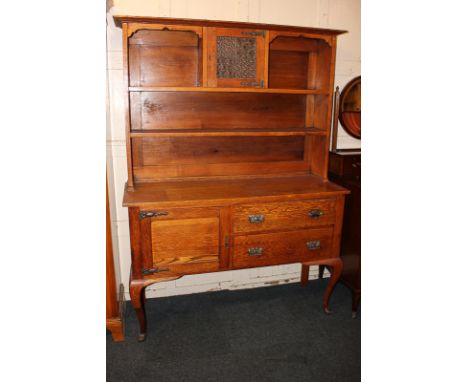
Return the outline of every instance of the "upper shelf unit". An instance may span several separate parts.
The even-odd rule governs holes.
[[[252,24],[241,24],[243,28],[207,27],[205,22],[195,25],[197,20],[180,20],[188,25],[180,25],[131,22],[127,27],[128,45],[128,85],[131,92],[183,91],[218,92],[252,92],[263,93],[329,95],[332,61],[335,36],[328,30],[326,34],[312,28],[296,28],[288,31],[252,28]],[[126,17],[115,17],[119,21],[125,21]],[[264,27],[273,28],[278,27],[258,24]]]
[[[128,189],[133,191],[134,185],[169,179],[272,176],[288,174],[314,174],[326,180],[332,100],[336,38],[343,31],[244,23],[218,22],[214,21],[116,16],[116,21],[122,25],[124,67],[128,177]]]

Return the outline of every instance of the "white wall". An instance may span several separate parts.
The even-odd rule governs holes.
[[[108,101],[107,154],[112,227],[117,276],[125,286],[126,298],[128,299],[128,281],[130,269],[130,247],[127,209],[122,207],[124,183],[127,179],[126,167],[125,130],[123,102],[123,78],[121,29],[115,27],[111,14],[189,18],[254,22],[317,27],[349,30],[349,33],[338,37],[338,44],[336,68],[336,84],[342,88],[349,80],[360,74],[360,0],[159,0],[114,0],[107,17]],[[154,297],[193,293],[224,289],[248,288],[290,282],[297,282],[299,278],[300,264],[287,265],[201,275],[187,276],[175,281],[152,285],[147,288],[147,297]],[[338,148],[351,148],[360,147],[360,141],[353,139],[340,129],[338,139]],[[311,266],[311,278],[315,278],[318,270]]]

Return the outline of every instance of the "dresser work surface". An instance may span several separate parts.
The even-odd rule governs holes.
[[[147,326],[144,310],[144,288],[154,283],[174,280],[187,275],[293,263],[302,263],[301,284],[307,285],[310,265],[326,265],[332,272],[323,300],[323,308],[327,313],[331,293],[341,273],[340,244],[346,189],[327,180],[327,173],[335,57],[337,35],[343,31],[258,24],[115,16],[123,31],[128,178],[123,203],[129,212],[132,265],[129,292],[140,324],[139,340],[145,340]]]

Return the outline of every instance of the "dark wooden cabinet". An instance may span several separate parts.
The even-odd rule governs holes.
[[[349,287],[352,293],[352,308],[353,316],[356,316],[358,305],[360,301],[361,291],[361,154],[359,150],[339,150],[330,153],[329,178],[335,182],[350,190],[350,194],[346,196],[342,234],[341,255],[343,263],[343,271],[339,280]]]
[[[126,101],[128,182],[125,189],[124,204],[129,210],[132,262],[130,295],[140,323],[140,341],[146,337],[143,288],[153,283],[176,279],[185,275],[298,262],[302,264],[302,285],[307,284],[309,265],[326,264],[332,268],[332,275],[322,305],[327,312],[330,295],[341,272],[339,253],[345,189],[328,181],[327,172],[336,44],[337,36],[344,31],[257,24],[196,20],[115,16],[117,23],[122,26]]]

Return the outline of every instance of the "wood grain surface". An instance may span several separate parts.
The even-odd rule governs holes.
[[[175,220],[159,220],[156,218],[151,222],[152,251],[154,264],[167,264],[210,261],[217,261],[219,254],[219,217],[209,217],[207,218],[179,219]]]
[[[238,233],[257,232],[271,230],[279,230],[310,227],[328,225],[333,225],[335,218],[335,199],[322,199],[320,200],[303,201],[268,203],[263,203],[243,205],[233,207],[233,232]],[[248,218],[253,215],[263,215],[264,221],[260,223],[251,223]],[[308,215],[312,210],[318,211],[323,215],[313,218]]]
[[[203,128],[207,129],[214,128],[298,128],[305,127],[305,96],[300,94],[276,94],[236,93],[184,92],[179,93],[171,92],[140,92],[138,101],[135,95],[131,99],[132,123],[132,130],[145,130],[162,128],[166,129]],[[137,114],[141,114],[138,119],[133,118]]]
[[[333,256],[331,252],[331,247],[333,235],[333,228],[322,228],[318,229],[308,229],[304,230],[261,234],[241,236],[234,236],[233,261],[233,268],[240,268],[282,264],[327,258]],[[312,250],[307,248],[307,241],[320,241],[320,248]],[[248,252],[249,248],[263,248],[262,254],[257,256],[251,256]]]
[[[262,178],[257,176],[249,178],[206,179],[194,180],[167,180],[158,182],[139,184],[134,191],[126,191],[124,195],[124,206],[150,206],[155,205],[163,207],[181,207],[220,206],[229,204],[244,203],[313,199],[323,197],[333,197],[340,194],[349,193],[346,189],[313,175],[274,177],[266,177]]]

